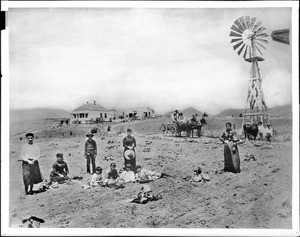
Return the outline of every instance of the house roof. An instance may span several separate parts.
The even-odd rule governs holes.
[[[73,112],[82,111],[88,111],[86,110],[91,111],[109,111],[109,110],[102,106],[98,104],[91,103],[87,103],[73,110]]]

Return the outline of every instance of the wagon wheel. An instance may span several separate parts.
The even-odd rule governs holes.
[[[162,124],[160,128],[161,133],[164,135],[166,133],[167,127],[165,124]]]
[[[176,136],[177,132],[177,128],[174,124],[170,129],[174,137]]]

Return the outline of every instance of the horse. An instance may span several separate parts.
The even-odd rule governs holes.
[[[206,112],[204,112],[201,119],[200,120],[200,121],[195,122],[197,123],[192,124],[191,130],[191,134],[193,138],[193,133],[195,128],[197,131],[197,135],[200,139],[201,135],[201,130],[204,125],[207,125],[207,121],[206,121],[205,117],[209,117],[208,116]]]
[[[188,120],[188,121],[181,123],[176,123],[177,131],[178,136],[181,136],[181,132],[183,131],[187,132],[187,136],[189,137],[192,135],[193,138],[193,130],[196,129],[197,131],[197,135],[200,139],[201,135],[201,130],[204,125],[208,125],[207,124],[205,117],[209,117],[208,116],[206,112],[204,112],[200,121],[194,122],[194,123]]]
[[[178,136],[181,136],[181,132],[184,131],[188,132],[187,133],[187,136],[190,137],[190,133],[192,129],[192,125],[193,126],[190,122],[191,121],[187,121],[183,123],[179,123],[175,124],[177,125],[177,132]]]

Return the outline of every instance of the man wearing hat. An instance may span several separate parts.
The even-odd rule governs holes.
[[[32,133],[28,133],[26,134],[27,144],[22,145],[21,154],[20,156],[23,162],[22,163],[22,168],[23,178],[25,189],[25,193],[28,194],[33,194],[33,185],[42,182],[42,176],[41,174],[39,165],[38,160],[40,157],[40,150],[37,144],[33,143],[34,138],[34,134]],[[30,189],[28,193],[28,185]]]
[[[177,123],[179,118],[179,114],[178,110],[175,110],[173,114],[172,113],[172,117],[173,123]]]
[[[84,155],[86,159],[87,163],[87,173],[90,173],[90,163],[92,163],[92,174],[95,173],[95,169],[96,167],[95,163],[95,159],[97,155],[97,146],[95,140],[92,139],[93,135],[94,136],[92,133],[88,133],[87,135],[86,133],[86,137],[88,137],[88,139],[85,143],[85,146]]]
[[[191,124],[193,125],[197,125],[198,123],[199,122],[197,117],[199,116],[197,114],[193,114],[191,119],[190,120]]]
[[[126,164],[130,164],[133,171],[135,172],[136,164],[136,157],[135,152],[136,142],[135,138],[131,135],[132,133],[131,129],[127,129],[127,135],[123,140],[124,154],[123,152],[124,160],[124,164],[126,167]]]

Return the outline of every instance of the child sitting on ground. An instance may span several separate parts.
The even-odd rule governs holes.
[[[116,189],[120,188],[124,188],[123,183],[122,185],[119,181],[119,174],[116,168],[116,163],[112,162],[110,165],[110,167],[106,172],[104,178],[103,185],[110,187],[116,188]]]
[[[53,165],[53,169],[51,173],[50,174],[50,181],[53,182],[63,183],[64,181],[69,179],[68,175],[69,173],[68,166],[66,162],[65,162],[63,158],[63,154],[62,153],[58,153],[56,154],[57,160]]]
[[[131,165],[127,163],[125,167],[125,170],[120,174],[119,181],[120,183],[124,183],[135,182],[135,177],[134,173],[131,169],[132,167]]]
[[[103,177],[102,173],[102,169],[99,165],[97,168],[96,166],[95,172],[92,176],[91,178],[90,185],[91,186],[95,187],[101,185],[99,186],[103,186],[104,177]]]

